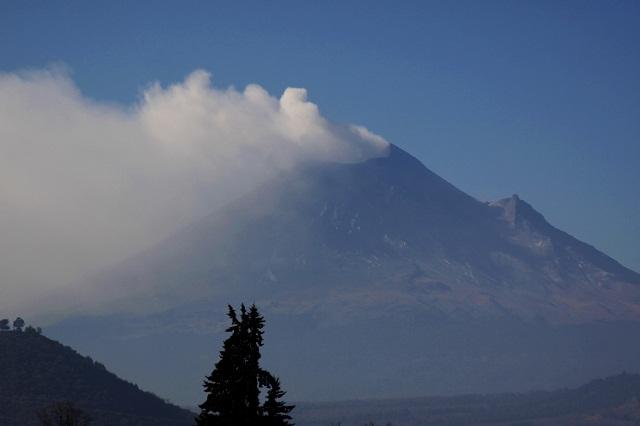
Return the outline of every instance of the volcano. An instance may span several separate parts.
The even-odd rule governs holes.
[[[224,327],[226,303],[256,302],[267,318],[265,361],[275,371],[280,371],[293,399],[321,399],[412,396],[439,393],[512,391],[575,385],[596,376],[640,369],[640,345],[629,337],[640,330],[640,275],[591,246],[554,227],[528,203],[516,195],[494,202],[481,202],[459,190],[398,147],[390,145],[388,155],[355,164],[305,164],[270,181],[173,235],[158,245],[94,277],[91,288],[98,288],[105,305],[118,307],[121,313],[63,321],[50,331],[79,348],[109,362],[116,371],[157,392],[185,403],[197,402],[200,381],[212,364]],[[155,360],[139,366],[125,361],[132,357]],[[161,365],[167,375],[159,379],[150,369]]]

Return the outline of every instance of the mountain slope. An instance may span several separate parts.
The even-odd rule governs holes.
[[[155,295],[154,306],[175,306],[177,296],[186,301],[221,297],[262,299],[280,305],[282,309],[303,309],[339,318],[354,312],[367,316],[381,311],[410,309],[448,318],[491,318],[508,316],[562,323],[640,318],[640,276],[602,253],[551,226],[537,211],[516,196],[490,204],[479,202],[450,185],[399,148],[391,146],[390,156],[352,165],[309,165],[296,174],[284,176],[249,194],[188,228],[149,252],[139,256],[101,277],[105,288],[116,289],[138,287],[142,298]]]
[[[93,278],[100,300],[110,313],[117,307],[120,313],[63,322],[49,330],[87,352],[109,361],[116,371],[184,403],[195,404],[201,399],[200,381],[210,369],[225,326],[224,308],[227,303],[256,302],[266,314],[268,325],[265,361],[281,375],[292,399],[410,396],[420,394],[525,390],[576,385],[596,375],[610,375],[625,369],[640,372],[640,343],[629,337],[640,331],[640,276],[592,247],[553,227],[526,202],[515,196],[492,203],[481,203],[448,183],[401,149],[391,146],[389,156],[355,164],[305,164],[292,173],[281,176],[188,227],[157,246]],[[163,349],[153,352],[154,366],[167,369],[167,377],[157,378],[150,365],[129,366],[131,356],[149,359],[150,347]]]
[[[34,333],[10,331],[0,333],[0,424],[7,426],[25,426],[38,424],[37,411],[56,402],[70,401],[91,415],[94,425],[183,426],[192,424],[193,414],[170,404],[150,393],[140,390],[137,386],[122,380],[106,370],[104,366],[55,341]]]

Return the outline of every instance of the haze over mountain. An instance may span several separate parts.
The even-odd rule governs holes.
[[[182,390],[193,388],[206,371],[206,356],[196,361],[189,354],[210,352],[223,327],[222,310],[227,302],[254,301],[265,310],[268,323],[266,361],[277,364],[291,395],[297,399],[419,395],[429,393],[485,392],[563,386],[583,382],[594,376],[639,369],[640,346],[627,337],[638,330],[640,310],[640,276],[589,245],[553,227],[532,206],[515,196],[491,203],[479,202],[440,178],[400,148],[391,145],[389,155],[353,164],[307,162],[277,177],[186,228],[152,248],[93,278],[87,289],[100,289],[85,300],[102,300],[105,316],[86,320],[82,325],[64,322],[53,330],[79,347],[100,354],[127,375],[181,401],[194,402],[198,393],[176,393],[176,382]],[[165,350],[154,352],[155,362],[189,364],[189,369],[162,383],[142,368],[132,369],[122,363],[124,353],[148,354],[158,344]],[[101,339],[74,337],[78,328],[100,330]],[[110,345],[111,339],[126,340],[127,349]],[[115,305],[121,314],[109,314]]]

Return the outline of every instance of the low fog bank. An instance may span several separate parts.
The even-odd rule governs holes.
[[[78,290],[76,283],[88,282],[84,278],[154,244],[176,230],[262,183],[276,173],[285,172],[301,162],[312,161],[357,162],[387,154],[388,142],[360,126],[334,124],[324,119],[316,105],[308,101],[305,88],[287,88],[279,99],[270,95],[259,85],[249,85],[242,91],[212,87],[210,74],[199,69],[182,81],[164,88],[155,82],[146,88],[135,105],[126,108],[87,99],[77,88],[67,74],[53,69],[0,75],[0,255],[0,311],[5,316],[20,314],[39,315],[67,309],[66,303],[51,303],[50,294]]]

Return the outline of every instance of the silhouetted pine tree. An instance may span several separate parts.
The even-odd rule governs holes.
[[[196,419],[196,424],[200,426],[227,425],[232,426],[249,424],[250,416],[247,401],[246,367],[247,355],[246,344],[247,340],[246,333],[246,328],[238,318],[235,310],[230,305],[228,315],[231,320],[231,325],[226,331],[232,333],[223,344],[223,348],[220,353],[220,358],[210,376],[206,378],[204,385],[205,391],[208,395],[206,400],[200,407],[202,412]],[[242,307],[241,319],[244,314],[244,307]]]
[[[260,368],[260,349],[263,344],[264,319],[253,304],[247,313],[245,305],[241,305],[239,318],[233,307],[229,306],[228,316],[231,320],[231,325],[227,330],[231,335],[224,341],[219,360],[210,376],[205,379],[204,386],[208,399],[200,406],[201,412],[196,421],[197,426],[248,426],[271,425],[291,425],[286,421],[291,418],[286,414],[294,408],[277,400],[285,393],[280,390],[280,383],[268,372]],[[269,388],[265,404],[260,405],[260,388]]]
[[[268,372],[261,370],[259,363],[261,357],[260,350],[263,344],[263,337],[264,319],[258,312],[257,308],[254,303],[247,314],[243,305],[241,306],[242,312],[242,322],[247,333],[243,336],[246,338],[247,362],[245,373],[246,371],[247,399],[248,409],[253,413],[260,413],[260,377]]]
[[[270,378],[269,388],[262,411],[265,418],[264,426],[292,426],[295,424],[290,422],[291,418],[292,417],[288,414],[296,407],[292,405],[287,405],[280,399],[287,393],[282,390],[279,379],[275,377]]]

